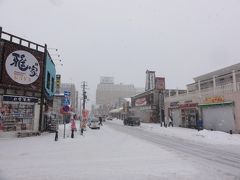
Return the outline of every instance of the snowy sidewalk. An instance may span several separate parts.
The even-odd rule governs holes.
[[[84,132],[85,136],[80,136],[79,130],[75,135],[74,139],[70,138],[70,128],[68,123],[66,130],[66,138],[63,140],[63,127],[61,126],[59,130],[59,141],[54,142],[54,133],[50,134],[47,133],[36,137],[18,138],[0,139],[1,148],[0,155],[0,179],[3,180],[77,180],[123,180],[138,180],[179,179],[188,180],[196,178],[205,180],[209,179],[218,179],[221,175],[211,170],[211,167],[206,168],[187,158],[182,156],[178,153],[170,152],[155,145],[142,140],[114,130],[110,128],[105,124],[98,130],[94,130],[88,129]]]

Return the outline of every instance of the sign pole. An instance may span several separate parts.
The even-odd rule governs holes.
[[[65,136],[66,126],[66,115],[64,115],[64,133],[63,137],[65,140]]]

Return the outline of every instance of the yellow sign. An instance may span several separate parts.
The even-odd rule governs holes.
[[[204,103],[217,103],[224,102],[224,97],[222,96],[216,96],[212,97],[209,97],[205,99]]]
[[[60,89],[61,85],[61,75],[57,74],[56,77],[56,89]]]

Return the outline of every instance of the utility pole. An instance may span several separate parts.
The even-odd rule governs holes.
[[[81,86],[83,91],[83,110],[85,110],[85,106],[87,97],[86,92],[86,90],[87,84],[84,80]]]
[[[41,133],[44,129],[45,131],[45,126],[46,126],[44,121],[42,120],[44,120],[43,113],[43,106],[45,106],[44,102],[45,100],[43,99],[45,99],[44,95],[45,77],[45,75],[46,61],[48,50],[47,51],[47,46],[45,43],[44,49],[44,53],[43,66],[42,70],[43,68],[42,78],[42,82],[41,86],[42,84],[41,91],[40,106],[39,122],[39,126],[38,128]]]
[[[81,85],[82,89],[83,100],[82,109],[82,113],[86,113],[85,110],[85,106],[87,97],[86,92],[86,90],[87,84],[84,80]],[[81,129],[81,135],[83,135],[83,134],[84,127],[86,123],[85,120],[86,122],[85,115],[82,116]]]

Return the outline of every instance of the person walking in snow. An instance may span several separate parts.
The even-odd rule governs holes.
[[[76,118],[76,114],[74,114],[73,119],[71,121],[71,138],[74,138],[74,131],[76,131],[76,120],[75,122]]]
[[[101,125],[103,125],[102,122],[102,117],[99,117],[99,125],[103,126]]]
[[[170,127],[170,124],[173,128],[173,120],[171,114],[169,117],[169,122],[168,126]]]

